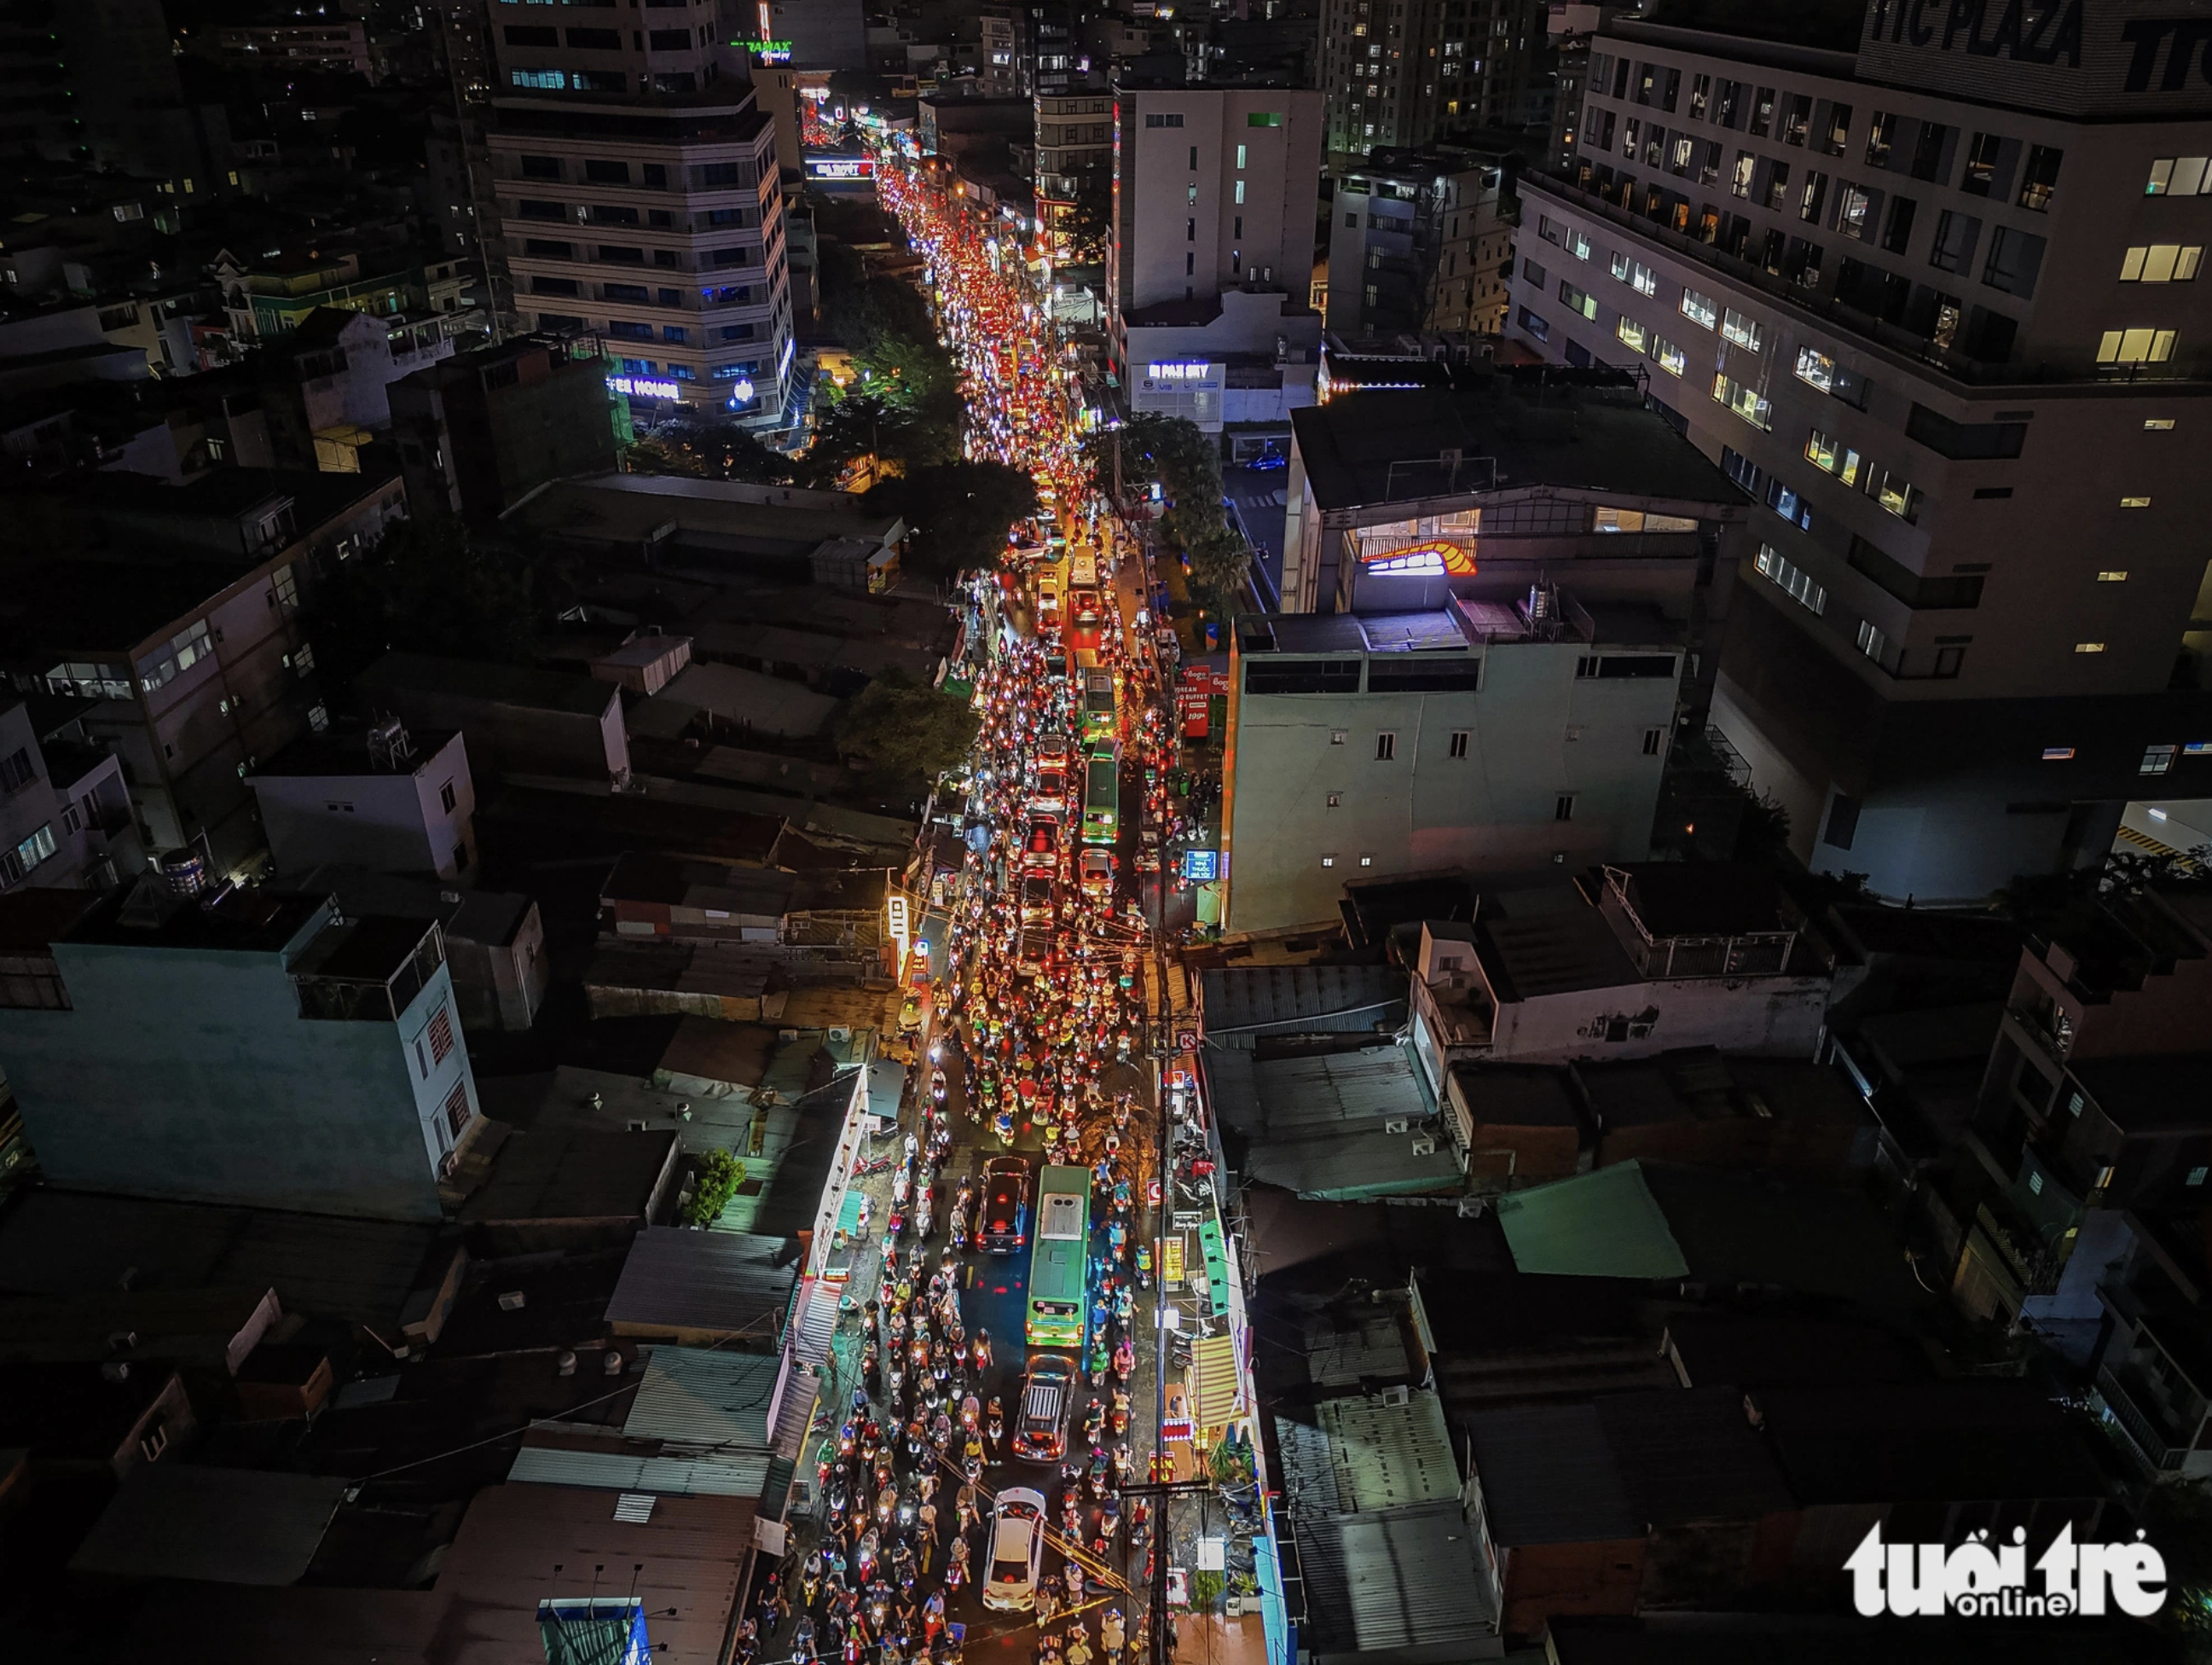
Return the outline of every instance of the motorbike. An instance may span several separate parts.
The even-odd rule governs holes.
[[[1150,1243],[1139,1243],[1136,1248],[1134,1260],[1136,1284],[1139,1290],[1148,1290],[1151,1286],[1152,1266],[1152,1252]]]
[[[1110,1418],[1113,1432],[1117,1438],[1126,1435],[1130,1419],[1130,1396],[1125,1389],[1116,1388],[1114,1393]]]
[[[1093,1499],[1103,1499],[1108,1487],[1110,1466],[1107,1452],[1103,1448],[1095,1452],[1088,1473],[1088,1485]]]
[[[1102,1442],[1105,1422],[1105,1407],[1098,1401],[1094,1400],[1088,1407],[1083,1430],[1083,1437],[1085,1447],[1096,1448]]]
[[[1129,1380],[1134,1365],[1134,1352],[1130,1342],[1125,1339],[1115,1346],[1113,1355],[1113,1371],[1117,1379],[1125,1385]]]

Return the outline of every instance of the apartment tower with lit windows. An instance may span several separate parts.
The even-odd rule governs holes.
[[[1648,375],[1650,397],[1753,498],[1755,561],[1730,612],[1713,719],[1749,762],[1753,787],[1788,808],[1793,847],[1816,869],[1865,874],[1876,893],[1929,901],[1980,898],[2016,875],[2100,861],[2130,801],[2212,796],[2212,479],[2197,443],[2212,426],[2212,287],[2194,279],[2212,232],[2212,84],[2191,70],[2204,45],[2191,27],[2130,20],[2100,0],[1960,15],[1876,0],[1852,50],[1823,50],[1623,21],[1600,29],[1565,175],[1526,178],[1509,332],[1559,363],[1629,366]]]
[[[1327,95],[1327,149],[1334,166],[1381,149],[1414,149],[1486,127],[1516,126],[1532,118],[1533,58],[1546,45],[1547,8],[1530,0],[1324,0],[1322,21],[1322,85]]]
[[[514,305],[526,327],[544,332],[593,331],[608,343],[611,384],[641,411],[678,406],[724,411],[750,426],[773,429],[786,421],[794,348],[773,119],[757,105],[737,50],[721,41],[712,0],[645,0],[643,6],[491,3],[491,31],[497,58],[491,151],[499,233],[514,281]]]

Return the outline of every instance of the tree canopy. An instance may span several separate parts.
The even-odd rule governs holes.
[[[1118,434],[1121,478],[1125,495],[1133,495],[1157,482],[1167,505],[1159,523],[1165,542],[1188,557],[1192,592],[1211,610],[1224,617],[1232,613],[1243,588],[1251,551],[1224,515],[1222,477],[1215,443],[1188,419],[1154,413],[1139,413],[1114,430],[1096,430],[1083,439],[1084,452],[1103,486],[1110,491],[1115,469],[1114,451]]]
[[[874,679],[846,704],[834,723],[833,739],[842,757],[871,765],[879,778],[908,790],[923,791],[941,773],[959,765],[974,744],[979,722],[966,701],[952,692],[915,681],[895,667]]]
[[[1008,534],[1016,522],[1039,512],[1035,481],[1024,472],[994,461],[960,460],[909,470],[905,475],[882,481],[866,494],[862,502],[871,513],[898,515],[907,521],[910,531],[905,566],[921,576],[942,581],[968,569],[995,567],[1006,548]]]

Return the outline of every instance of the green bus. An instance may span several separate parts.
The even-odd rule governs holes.
[[[1025,1337],[1030,1346],[1070,1349],[1081,1357],[1087,1330],[1090,1169],[1077,1167],[1045,1166],[1040,1174],[1034,1241],[1027,1290]]]
[[[1081,841],[1085,845],[1111,845],[1118,841],[1118,820],[1120,748],[1117,741],[1103,741],[1093,746],[1086,765],[1081,834]]]
[[[1117,738],[1118,723],[1113,672],[1108,669],[1095,668],[1085,671],[1082,698],[1080,741],[1085,745]]]

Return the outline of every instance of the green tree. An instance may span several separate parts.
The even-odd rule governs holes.
[[[712,1150],[701,1158],[695,1170],[693,1195],[683,1211],[685,1223],[696,1226],[706,1226],[715,1221],[746,1178],[747,1168],[727,1150]]]
[[[655,434],[637,439],[623,450],[622,460],[624,471],[637,473],[704,478],[708,472],[704,461],[683,442],[670,436]]]
[[[416,520],[392,530],[374,552],[341,565],[316,585],[308,600],[310,630],[323,674],[344,686],[367,665],[392,649],[517,663],[531,662],[539,641],[539,619],[558,608],[567,587],[565,570],[553,560],[531,558],[502,540],[473,536],[455,521]]]
[[[833,739],[842,757],[868,765],[884,783],[915,791],[924,790],[940,774],[957,765],[966,757],[975,741],[979,721],[965,700],[940,688],[917,682],[895,667],[872,680],[839,712],[833,727]]]
[[[1126,497],[1139,496],[1156,482],[1167,505],[1160,518],[1160,534],[1170,547],[1188,554],[1193,595],[1206,608],[1224,617],[1233,614],[1243,587],[1251,554],[1243,538],[1230,526],[1223,509],[1223,485],[1217,447],[1195,424],[1183,418],[1142,412],[1111,430],[1096,430],[1083,439],[1084,454],[1101,484],[1110,491],[1118,435],[1121,478]]]
[[[933,454],[935,448],[922,439],[917,418],[906,407],[875,395],[848,393],[830,402],[817,422],[813,438],[799,469],[805,484],[822,489],[834,488],[846,465],[869,454],[903,465],[915,454]]]
[[[866,494],[862,503],[872,513],[897,515],[907,521],[910,532],[905,564],[921,576],[942,582],[965,570],[994,567],[1006,550],[1008,534],[1018,521],[1037,514],[1039,507],[1034,480],[1022,471],[989,460],[961,460],[912,467],[902,476],[882,481]]]

